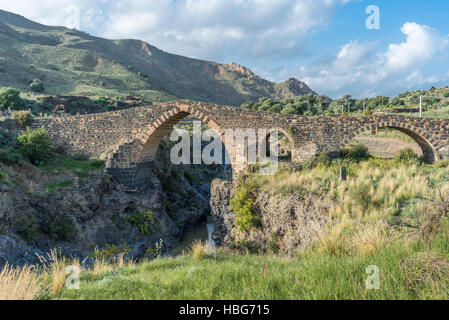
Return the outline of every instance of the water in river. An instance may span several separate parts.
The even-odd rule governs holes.
[[[212,233],[214,230],[214,223],[204,223],[193,229],[185,234],[182,241],[178,244],[173,247],[169,252],[174,256],[182,254],[183,251],[188,252],[195,241],[200,241],[204,242],[208,241],[209,245],[211,246],[211,250],[215,250],[216,248],[215,242],[212,239]]]

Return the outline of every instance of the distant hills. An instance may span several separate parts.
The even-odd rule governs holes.
[[[63,27],[52,27],[39,24],[20,16],[0,9],[0,86],[14,87],[31,95],[30,83],[39,78],[45,88],[44,95],[56,94],[69,95],[102,96],[138,95],[155,102],[179,99],[190,99],[221,104],[237,106],[249,100],[257,100],[263,97],[278,100],[302,95],[313,92],[306,84],[293,78],[281,83],[274,83],[263,79],[247,68],[234,63],[222,64],[194,59],[167,53],[145,42],[138,40],[109,40],[96,37],[80,31]]]

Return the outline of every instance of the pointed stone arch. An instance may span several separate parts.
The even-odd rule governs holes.
[[[144,130],[136,136],[134,140],[116,147],[106,160],[106,172],[112,175],[123,188],[128,191],[135,191],[145,185],[145,183],[151,179],[151,169],[157,154],[158,149],[162,139],[170,132],[177,123],[186,117],[191,115],[196,117],[216,132],[220,138],[227,153],[231,152],[225,142],[225,135],[224,131],[211,116],[202,111],[197,110],[191,106],[174,104],[171,108],[146,126]]]

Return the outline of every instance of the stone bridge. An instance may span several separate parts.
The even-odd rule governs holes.
[[[106,158],[106,172],[113,176],[128,191],[143,188],[150,174],[152,165],[161,140],[173,127],[179,121],[189,115],[195,116],[218,133],[229,155],[235,175],[245,168],[235,163],[236,155],[235,141],[225,141],[225,129],[277,129],[289,139],[293,161],[301,161],[325,151],[331,153],[337,152],[356,136],[364,132],[373,132],[381,128],[392,128],[407,134],[421,147],[425,160],[430,163],[441,159],[445,154],[445,148],[448,144],[449,120],[411,117],[396,115],[349,117],[311,117],[263,112],[183,100],[175,102],[97,114],[39,119],[34,123],[33,127],[45,126],[56,144],[65,146],[68,153],[73,155],[80,153],[93,157]]]

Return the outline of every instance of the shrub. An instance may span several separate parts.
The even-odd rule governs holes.
[[[401,162],[405,162],[416,161],[418,160],[418,156],[417,155],[412,149],[408,148],[402,150],[395,156],[396,161]]]
[[[202,243],[204,242],[200,241],[197,240],[193,242],[191,249],[192,255],[194,259],[201,260],[207,258],[210,250],[210,246],[209,246],[208,242]]]
[[[38,79],[36,79],[30,84],[30,88],[32,91],[40,93],[45,91],[45,89],[44,85],[42,81]]]
[[[9,130],[5,129],[0,127],[0,147],[5,146],[12,146],[14,143],[14,139],[12,135]]]
[[[371,156],[367,147],[363,145],[355,145],[341,150],[340,157],[344,159],[359,161],[369,159]]]
[[[364,113],[365,116],[370,116],[372,113],[370,105],[369,107],[368,105],[365,111],[365,115]]]
[[[3,109],[11,108],[13,110],[18,110],[22,109],[25,105],[24,101],[20,98],[20,91],[12,88],[3,88],[1,89],[0,90],[0,110]]]
[[[199,178],[197,174],[194,170],[187,170],[185,171],[184,172],[184,176],[191,182],[195,182],[199,180]]]
[[[61,214],[48,214],[42,229],[44,233],[45,233],[51,237],[56,240],[67,241],[74,239],[77,235],[77,231],[71,219],[65,215]]]
[[[12,149],[10,148],[6,148],[8,149],[0,149],[0,162],[5,164],[8,165],[17,164],[20,162],[21,158],[21,156]]]
[[[318,166],[320,166],[327,167],[330,163],[331,160],[328,153],[324,151],[320,153],[320,155],[310,158],[304,161],[303,164],[304,168],[308,169],[312,169]]]
[[[26,132],[19,136],[18,139],[19,142],[22,146],[21,151],[31,162],[36,164],[47,159],[50,153],[52,148],[52,144],[50,139],[45,128],[41,127],[42,128],[33,130],[34,129],[27,128]]]
[[[13,113],[13,118],[15,121],[18,127],[24,129],[28,127],[32,124],[33,121],[33,117],[30,111],[17,111]]]
[[[87,161],[89,160],[89,156],[85,155],[87,154],[82,153],[78,153],[74,155],[73,158],[78,161]]]
[[[231,208],[235,215],[235,223],[238,228],[242,231],[248,231],[252,228],[260,225],[260,216],[256,215],[252,212],[252,205],[254,201],[254,198],[250,191],[248,186],[241,186],[235,193],[234,197],[231,200]]]
[[[117,256],[122,254],[126,254],[130,252],[132,250],[125,244],[123,244],[119,246],[114,244],[106,244],[105,248],[102,250],[96,250],[93,254],[89,255],[89,257],[98,259],[103,260]]]
[[[16,231],[19,236],[26,241],[29,242],[35,241],[37,237],[39,226],[36,218],[35,217],[25,213],[18,216],[17,217],[15,222],[16,226]]]
[[[139,229],[140,234],[143,236],[148,236],[150,233],[150,224],[154,224],[156,219],[155,215],[153,211],[149,209],[149,210],[143,212],[139,212],[125,218],[125,223],[130,224],[135,224]]]

